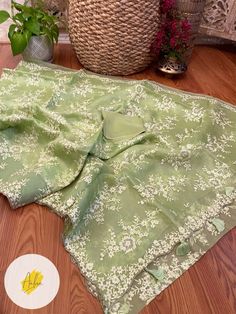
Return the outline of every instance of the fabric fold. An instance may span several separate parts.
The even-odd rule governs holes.
[[[99,298],[106,313],[117,314],[136,313],[199,259],[224,234],[235,226],[235,196],[236,110],[234,106],[210,97],[182,92],[152,82],[115,79],[80,71],[76,72],[21,62],[17,69],[4,71],[0,81],[0,112],[1,129],[0,134],[0,191],[7,196],[15,208],[34,201],[47,206],[65,219],[64,245],[86,278],[89,290]],[[26,113],[30,123],[23,117]]]
[[[145,130],[145,129],[142,121],[140,117],[136,116],[125,116],[115,112],[103,111],[102,114],[104,119],[103,132],[104,136],[108,139],[115,140],[126,140],[131,139],[140,134],[146,131]]]

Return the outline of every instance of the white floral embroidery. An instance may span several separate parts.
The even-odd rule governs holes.
[[[151,212],[145,211],[146,216],[142,219],[134,215],[132,224],[126,224],[122,219],[117,223],[121,228],[118,238],[115,232],[111,229],[109,229],[109,239],[104,241],[104,249],[101,251],[100,258],[102,261],[106,255],[113,257],[117,253],[123,252],[126,254],[136,249],[137,246],[141,244],[141,240],[149,235],[148,230],[153,229],[159,224],[158,215],[158,210],[154,211],[156,212]]]
[[[146,204],[144,203],[154,202],[156,196],[160,196],[164,197],[167,201],[173,201],[177,197],[177,193],[183,190],[183,187],[185,187],[187,183],[187,178],[184,176],[171,176],[164,180],[161,176],[155,175],[157,176],[151,175],[150,175],[148,179],[148,183],[144,184],[140,182],[140,184],[136,185],[134,185],[134,187],[139,193],[142,197],[144,199],[140,201],[140,204]]]
[[[235,150],[235,107],[205,96],[184,93],[147,81],[127,81],[89,74],[83,71],[71,72],[43,67],[22,62],[17,70],[5,70],[0,82],[0,191],[4,192],[14,207],[33,201],[46,205],[66,219],[66,227],[64,239],[66,248],[79,266],[83,274],[87,278],[90,291],[101,298],[104,308],[111,312],[122,314],[135,311],[133,299],[142,304],[149,301],[195,262],[220,234],[212,223],[212,219],[220,215],[233,221],[235,190],[235,163],[233,157]],[[102,132],[102,110],[116,111],[129,116],[138,116],[143,119],[146,131],[128,140],[115,142],[105,139]],[[180,258],[175,255],[175,249],[183,241],[187,241],[195,250]],[[165,275],[164,282],[157,281],[145,271],[146,267],[161,268]]]
[[[224,112],[222,110],[216,109],[218,110],[212,110],[211,113],[210,112],[212,118],[213,124],[216,124],[220,126],[224,129],[229,126],[231,125],[231,121],[226,117]]]
[[[111,211],[115,211],[119,212],[120,206],[120,202],[119,195],[123,193],[126,189],[127,188],[122,182],[118,182],[116,185],[109,187],[107,183],[105,183],[104,182],[103,189],[99,191],[99,194],[92,203],[89,207],[84,219],[85,223],[88,224],[90,220],[95,220],[98,224],[102,224],[104,221],[104,213],[106,210]]]
[[[185,119],[188,121],[195,122],[199,122],[203,119],[204,115],[204,109],[199,105],[194,102],[192,102],[191,105],[191,110],[185,110]]]
[[[196,174],[197,179],[195,180],[194,189],[195,191],[200,190],[206,191],[209,188],[213,188],[218,189],[224,186],[228,178],[232,177],[232,173],[231,173],[228,165],[222,162],[216,161],[215,168],[209,170],[207,167],[203,167],[202,172],[202,174]]]

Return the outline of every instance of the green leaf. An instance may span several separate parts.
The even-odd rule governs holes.
[[[13,19],[14,21],[18,21],[22,23],[25,21],[25,20],[22,13],[18,13],[14,15]]]
[[[53,44],[53,36],[50,31],[46,28],[44,27],[42,30],[42,35],[46,35]]]
[[[36,12],[36,18],[39,20],[43,18],[44,14],[40,11],[38,12]]]
[[[29,30],[32,33],[36,35],[40,35],[40,24],[35,18],[31,18],[27,20],[24,24],[25,28]]]
[[[151,269],[145,268],[145,272],[146,271],[156,279],[159,281],[163,281],[165,277],[165,273],[163,269],[159,267],[158,269]]]
[[[212,223],[216,228],[218,232],[220,232],[224,231],[225,227],[225,225],[224,221],[218,218],[213,218],[211,221]]]
[[[15,9],[19,11],[23,11],[26,7],[27,9],[27,7],[21,4],[17,3],[13,1],[12,3]]]
[[[10,39],[11,43],[11,45],[12,51],[14,56],[23,52],[27,45],[27,38],[25,34],[25,33],[16,32],[15,34],[14,32]]]
[[[33,15],[29,12],[24,12],[26,11],[22,12],[22,17],[23,15],[24,19],[28,19]]]
[[[8,12],[3,10],[1,10],[0,13],[0,24],[5,22],[10,16]]]
[[[32,6],[21,5],[21,9],[19,10],[21,13],[21,14],[26,16],[27,18],[34,15],[35,11],[35,8],[31,7]]]
[[[45,14],[43,18],[44,22],[48,22],[46,23],[53,25],[55,22],[55,18],[53,16],[46,14]]]
[[[190,251],[191,249],[189,243],[185,241],[184,241],[182,242],[181,243],[181,244],[177,246],[176,251],[176,255],[179,256],[183,256],[187,255]]]
[[[56,43],[58,42],[59,32],[58,30],[53,30],[55,29],[51,30],[51,33],[53,38]]]
[[[27,41],[27,45],[29,41],[32,36],[32,34],[29,30],[25,29],[27,30],[24,30],[24,34],[25,34]]]
[[[17,25],[15,24],[11,24],[9,28],[8,35],[8,37],[10,40],[15,31],[17,27]]]

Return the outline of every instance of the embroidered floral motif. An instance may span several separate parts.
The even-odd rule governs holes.
[[[209,188],[214,188],[218,189],[224,186],[227,181],[227,179],[231,177],[233,173],[231,173],[228,165],[227,164],[216,161],[216,166],[212,169],[208,169],[207,167],[203,167],[203,174],[197,174],[197,179],[195,180],[194,189],[197,190],[202,190],[204,191]]]
[[[188,179],[184,176],[171,176],[165,179],[165,180],[160,176],[149,175],[148,182],[144,186],[143,182],[137,185],[134,185],[134,188],[139,192],[143,199],[138,203],[143,204],[151,202],[154,202],[156,196],[160,196],[164,197],[167,201],[172,201],[176,199],[178,193],[183,190],[183,186],[184,188]]]
[[[203,107],[202,107],[195,102],[192,102],[191,104],[191,108],[190,110],[188,109],[185,110],[185,117],[187,121],[195,122],[199,122],[203,119],[204,115],[204,111]]]
[[[236,147],[235,119],[236,110],[233,106],[206,96],[185,93],[148,81],[134,81],[113,79],[84,72],[72,72],[21,62],[16,70],[4,70],[0,83],[0,190],[6,195],[14,207],[34,201],[49,207],[65,219],[64,245],[87,279],[89,290],[101,299],[104,307],[110,314],[121,314],[138,311],[135,304],[145,304],[182,274],[187,269],[225,232],[235,224],[235,177],[236,163],[233,158]],[[144,122],[145,132],[127,140],[112,141],[103,137],[103,110],[114,111],[127,116],[139,116]],[[183,243],[188,243],[191,250],[185,245],[176,256],[176,248]],[[144,269],[152,270],[161,280],[156,279]]]
[[[109,229],[109,239],[104,241],[104,249],[101,251],[100,258],[102,261],[106,255],[113,257],[117,253],[123,252],[126,254],[134,250],[142,243],[142,239],[148,236],[148,230],[153,229],[159,224],[159,220],[157,219],[158,215],[158,210],[154,211],[156,212],[151,212],[145,211],[145,217],[142,219],[136,216],[133,217],[133,223],[129,224],[125,223],[122,219],[117,223],[121,228],[118,237],[113,229]]]

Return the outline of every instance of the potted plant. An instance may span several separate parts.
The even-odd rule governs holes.
[[[157,34],[153,47],[156,54],[159,57],[158,62],[158,69],[168,74],[179,74],[184,72],[187,68],[185,60],[187,52],[190,46],[191,32],[191,25],[186,18],[182,18],[179,13],[177,9],[175,4],[175,0],[162,0],[161,5],[162,21],[160,29]]]
[[[0,24],[3,23],[9,19],[11,19],[12,23],[9,27],[8,36],[11,43],[12,52],[14,56],[18,54],[22,53],[24,60],[32,60],[36,59],[46,61],[52,61],[53,53],[53,44],[58,41],[59,31],[57,24],[58,21],[56,17],[50,15],[39,6],[32,7],[27,5],[27,2],[20,4],[14,1],[11,1],[11,15],[6,11],[0,11]]]

